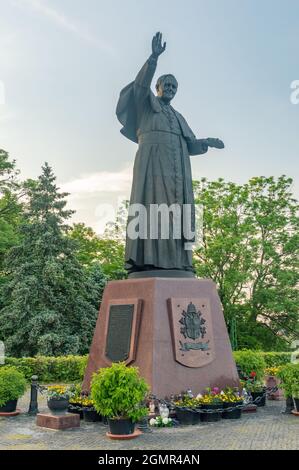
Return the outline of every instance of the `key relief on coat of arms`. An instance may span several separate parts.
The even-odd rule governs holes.
[[[180,363],[188,367],[200,367],[214,361],[214,349],[213,328],[209,300],[205,298],[191,299],[178,299],[172,298],[168,300],[169,314],[175,360]]]

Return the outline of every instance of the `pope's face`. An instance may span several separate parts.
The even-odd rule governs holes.
[[[173,78],[169,76],[164,82],[160,84],[159,85],[157,92],[158,97],[160,97],[164,102],[169,103],[174,97],[177,91],[177,84]]]

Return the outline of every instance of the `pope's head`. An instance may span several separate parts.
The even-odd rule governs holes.
[[[156,84],[157,96],[163,100],[166,104],[169,104],[170,102],[174,97],[177,91],[178,85],[178,83],[176,79],[173,75],[169,74],[161,76],[158,80]]]

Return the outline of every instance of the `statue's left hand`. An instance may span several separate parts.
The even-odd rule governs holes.
[[[219,149],[223,149],[224,148],[224,144],[223,141],[217,138],[209,138],[205,139],[208,146],[211,147]]]

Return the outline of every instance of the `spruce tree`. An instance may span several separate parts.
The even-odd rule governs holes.
[[[69,227],[66,222],[74,212],[65,208],[67,193],[60,193],[55,183],[56,178],[47,162],[42,168],[42,174],[29,190],[29,199],[23,222],[20,227],[20,244],[12,249],[7,258],[7,268],[10,272],[11,280],[5,287],[4,297],[6,301],[5,306],[0,313],[0,339],[5,342],[6,351],[9,355],[21,356],[76,354],[87,353],[89,348],[97,316],[97,304],[102,286],[98,285],[88,271],[81,266],[76,256],[76,242],[68,238]]]

